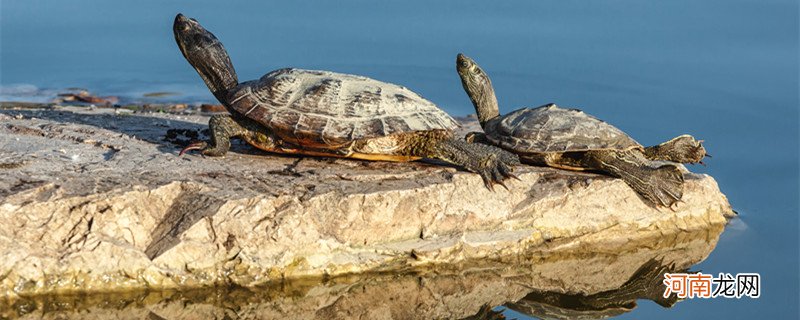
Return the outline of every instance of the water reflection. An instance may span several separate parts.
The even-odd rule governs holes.
[[[351,318],[414,319],[499,319],[507,309],[541,318],[598,318],[617,315],[634,310],[637,299],[648,299],[668,308],[677,302],[676,297],[663,298],[662,273],[684,271],[706,258],[715,246],[723,227],[715,226],[708,229],[634,241],[586,244],[573,240],[571,245],[555,244],[527,255],[489,261],[474,261],[456,266],[444,266],[400,274],[378,274],[287,282],[259,288],[220,288],[199,290],[117,293],[86,295],[27,297],[12,303],[0,301],[0,318],[86,319],[107,318],[132,319],[281,319],[347,319]]]
[[[596,319],[616,316],[633,310],[636,306],[636,299],[645,299],[650,300],[666,308],[671,307],[679,301],[675,293],[665,298],[663,294],[665,290],[663,282],[665,273],[687,272],[689,268],[678,268],[675,264],[665,263],[654,258],[640,267],[628,281],[618,288],[590,295],[576,294],[567,294],[556,292],[533,291],[520,300],[506,305],[510,309],[529,315],[547,319]]]

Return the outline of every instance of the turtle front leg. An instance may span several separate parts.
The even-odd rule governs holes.
[[[705,149],[702,144],[703,140],[697,140],[690,135],[682,135],[658,145],[645,148],[644,155],[650,160],[655,160],[670,161],[680,163],[688,163],[690,164],[699,163],[703,164],[703,158],[708,156]]]
[[[472,172],[477,173],[481,176],[487,188],[492,190],[495,183],[499,184],[507,188],[503,182],[506,179],[510,177],[517,178],[512,174],[513,167],[520,164],[518,156],[496,147],[488,145],[475,143],[469,143],[463,140],[448,139],[434,142],[423,154],[417,154],[418,156],[437,159],[460,166]]]
[[[215,115],[211,117],[209,121],[210,137],[210,141],[205,141],[193,143],[181,150],[179,156],[191,150],[201,150],[202,155],[216,157],[225,155],[229,150],[231,146],[230,139],[234,137],[240,137],[247,134],[248,130],[232,119],[231,115]]]

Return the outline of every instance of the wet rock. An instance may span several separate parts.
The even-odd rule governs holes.
[[[101,97],[93,95],[88,91],[79,89],[75,92],[62,93],[58,94],[58,97],[55,102],[59,103],[68,102],[79,102],[91,104],[110,105],[115,104],[119,102],[119,98],[115,96],[111,96]]]
[[[364,272],[399,272],[486,259],[500,259],[525,253],[614,251],[616,247],[652,241],[666,235],[724,225],[733,212],[712,177],[687,173],[684,200],[674,211],[651,208],[621,180],[600,175],[524,166],[517,170],[521,181],[508,182],[509,190],[488,191],[478,175],[431,163],[385,163],[269,155],[238,143],[225,158],[177,157],[179,135],[204,130],[208,117],[170,114],[116,114],[110,109],[62,108],[57,110],[0,110],[0,150],[25,165],[0,167],[0,297],[15,298],[51,293],[142,289],[184,288],[234,284],[247,287],[264,285],[276,280],[306,277],[325,277]],[[572,292],[587,289],[577,282],[562,290]],[[476,121],[466,122],[464,132],[477,129]]]
[[[141,107],[134,106],[134,110],[146,112],[160,112],[179,113],[187,110],[189,105],[180,103],[176,104],[163,104],[147,103],[140,106]]]
[[[188,105],[186,104],[179,103],[177,104],[171,104],[167,110],[170,112],[182,112],[188,109]]]
[[[0,102],[0,109],[44,109],[52,107],[50,103],[28,102]]]
[[[181,93],[176,92],[161,91],[157,92],[151,92],[143,94],[143,97],[150,98],[161,98],[166,97],[179,95]]]

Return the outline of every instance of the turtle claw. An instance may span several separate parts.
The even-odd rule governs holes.
[[[505,179],[512,178],[520,180],[517,176],[513,175],[513,166],[519,163],[519,161],[516,155],[508,153],[503,150],[499,150],[499,154],[493,155],[492,156],[489,161],[485,161],[481,173],[485,183],[490,190],[494,191],[493,185],[498,184],[508,191],[510,190]]]
[[[498,184],[507,190],[510,190],[506,183],[503,181],[511,175],[508,171],[511,168],[504,167],[504,162],[496,162],[493,167],[491,164],[481,168],[478,172],[488,190],[495,192],[494,185]]]
[[[506,180],[506,175],[502,172],[504,171],[502,162],[500,162],[498,166],[493,169],[492,176],[492,180],[503,187],[507,190],[510,190],[507,186],[504,182],[505,178]]]
[[[496,183],[500,185],[508,191],[510,191],[510,190],[503,180],[498,180]]]
[[[203,150],[207,148],[207,142],[203,141],[198,141],[200,142],[195,142],[190,144],[184,148],[179,152],[179,157],[188,152],[192,150]]]
[[[521,181],[521,179],[517,176],[512,173],[513,172],[513,168],[505,164],[506,163],[502,163],[499,167],[499,171],[502,177],[508,178],[512,178],[516,180]]]
[[[485,186],[488,189],[492,192],[494,192],[493,181],[489,178],[487,174],[482,173],[481,176]]]

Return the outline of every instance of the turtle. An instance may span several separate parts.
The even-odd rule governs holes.
[[[689,135],[682,135],[661,144],[645,148],[621,130],[578,109],[562,108],[554,104],[548,104],[535,108],[525,107],[501,116],[492,84],[487,74],[470,58],[462,54],[457,54],[456,67],[464,88],[475,108],[478,120],[484,132],[467,133],[466,140],[494,145],[518,154],[522,163],[572,170],[590,170],[602,172],[622,179],[634,190],[657,207],[671,207],[682,198],[684,178],[681,171],[675,163],[701,163],[707,153],[701,141]]]
[[[405,162],[427,158],[440,160],[479,174],[489,189],[513,175],[513,167],[520,163],[516,155],[492,146],[478,146],[456,137],[454,131],[460,124],[445,112],[429,101],[405,87],[360,76],[326,71],[285,68],[271,71],[259,79],[240,83],[227,51],[219,40],[196,20],[178,13],[174,20],[173,31],[177,44],[184,57],[198,73],[214,96],[224,105],[229,114],[214,115],[209,119],[210,140],[189,144],[178,155],[195,150],[206,156],[223,156],[230,150],[232,138],[239,138],[255,148],[274,153],[381,161]]]

